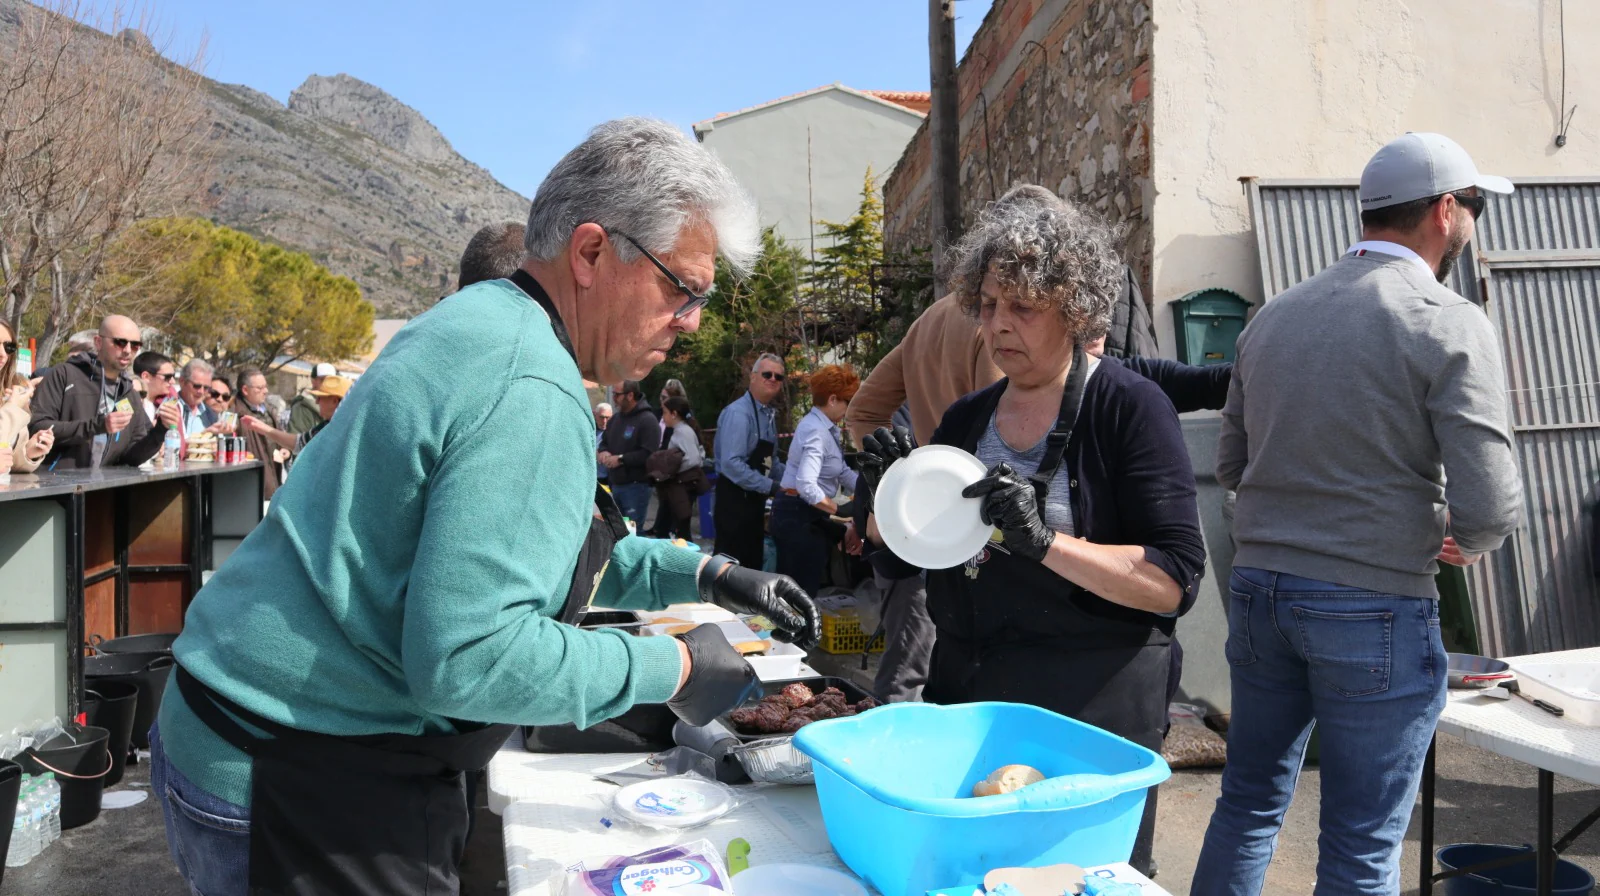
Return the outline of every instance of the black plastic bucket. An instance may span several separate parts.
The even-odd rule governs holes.
[[[1526,857],[1523,861],[1489,870],[1447,879],[1442,886],[1446,896],[1533,896],[1536,892],[1536,870],[1534,852],[1530,847],[1471,843],[1446,845],[1436,853],[1441,868],[1448,871],[1521,855]],[[1558,858],[1552,883],[1552,896],[1589,896],[1595,888],[1596,880],[1585,868],[1563,859]]]
[[[0,839],[0,883],[3,883],[5,864],[9,848],[23,771],[19,764],[7,760],[0,760],[0,831],[4,832]]]
[[[111,772],[106,776],[105,787],[111,787],[120,782],[124,773],[137,709],[139,692],[137,686],[130,681],[106,678],[91,682],[86,689],[83,707],[89,726],[106,729],[110,734],[108,745],[113,761]]]
[[[71,725],[64,733],[19,754],[18,761],[28,773],[37,775],[52,772],[61,788],[60,822],[63,830],[80,826],[93,821],[101,812],[101,799],[106,777],[111,768],[112,758],[108,748],[109,732],[99,727]]]
[[[90,635],[90,647],[99,654],[163,653],[170,654],[173,642],[177,639],[179,633],[152,633],[105,639],[98,635]]]
[[[97,680],[114,680],[130,682],[138,689],[138,700],[130,740],[137,748],[148,749],[148,732],[155,719],[169,675],[169,669],[175,662],[170,653],[134,653],[130,654],[108,654],[84,657],[84,669],[87,688],[94,688]]]

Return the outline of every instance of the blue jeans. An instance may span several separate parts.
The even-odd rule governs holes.
[[[152,794],[161,801],[169,849],[180,874],[196,896],[245,896],[248,890],[250,810],[215,797],[196,786],[172,765],[165,754],[157,725],[150,732]]]
[[[1447,659],[1440,635],[1437,600],[1378,593],[1259,569],[1235,568],[1230,583],[1226,655],[1232,667],[1232,713],[1221,793],[1206,834],[1190,894],[1194,896],[1256,896],[1261,893],[1281,823],[1292,797],[1314,724],[1320,733],[1321,810],[1316,894],[1398,894],[1400,848],[1414,802],[1427,749],[1446,699]]]
[[[633,483],[624,485],[612,484],[610,487],[612,495],[623,515],[633,521],[638,532],[644,534],[646,517],[653,488],[649,483]]]

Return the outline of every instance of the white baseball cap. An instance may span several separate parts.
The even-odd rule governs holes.
[[[316,364],[312,374],[313,378],[318,378],[338,375],[335,366],[329,363],[324,362]]]
[[[1360,178],[1359,200],[1362,211],[1378,209],[1474,187],[1487,192],[1506,194],[1513,192],[1513,184],[1504,177],[1480,174],[1466,151],[1453,140],[1436,133],[1411,132],[1385,145],[1368,162]]]

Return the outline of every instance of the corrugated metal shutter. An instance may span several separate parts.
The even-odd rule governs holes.
[[[1255,227],[1262,272],[1263,295],[1268,299],[1323,270],[1360,239],[1360,219],[1355,180],[1326,180],[1288,181],[1249,179],[1246,184]],[[1449,278],[1448,285],[1459,294],[1481,305],[1476,274],[1470,263],[1471,247]]]
[[[1589,511],[1600,498],[1600,182],[1559,178],[1519,179],[1515,194],[1491,197],[1489,208],[1449,285],[1458,293],[1482,304],[1482,293],[1487,292],[1487,310],[1502,336],[1513,425],[1525,490],[1525,527],[1468,573],[1485,651],[1502,656],[1600,645],[1600,593],[1589,552],[1592,521]],[[1335,260],[1360,233],[1355,181],[1249,181],[1245,182],[1255,222],[1265,295],[1272,296],[1307,278]]]

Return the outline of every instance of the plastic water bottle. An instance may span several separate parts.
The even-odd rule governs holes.
[[[24,865],[38,854],[39,850],[38,840],[32,812],[34,792],[33,776],[29,775],[24,778],[23,787],[19,792],[14,825],[13,845],[7,859],[8,866],[17,866]]]
[[[53,773],[47,773],[42,776],[43,780],[42,788],[45,802],[48,837],[47,842],[52,843],[59,839],[61,832],[60,821],[61,799],[62,794],[60,785]]]
[[[173,471],[179,469],[179,463],[182,452],[182,439],[176,427],[169,427],[164,439],[162,451],[162,470],[167,471]]]
[[[6,867],[17,867],[23,865],[32,857],[28,851],[30,830],[28,814],[25,810],[27,803],[27,786],[19,792],[6,860]]]
[[[52,843],[49,835],[48,798],[41,780],[36,779],[34,787],[31,813],[33,821],[35,845],[35,857]]]

